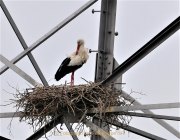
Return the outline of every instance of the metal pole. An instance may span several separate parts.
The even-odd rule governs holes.
[[[120,65],[114,70],[112,74],[103,81],[102,80],[102,84],[107,84],[112,82],[116,80],[117,78],[123,74],[129,69],[133,66],[143,58],[157,47],[163,42],[167,39],[177,31],[179,30],[180,26],[180,17],[179,17],[176,19],[165,28],[153,38],[148,42],[141,48],[136,52]]]
[[[1,6],[1,7],[5,14],[7,18],[13,29],[19,40],[24,49],[27,49],[28,47],[25,41],[16,25],[8,10],[5,5],[3,1],[2,0],[0,4]],[[48,86],[48,84],[38,65],[33,56],[30,52],[28,55],[28,56],[37,73],[42,82],[45,86]]]
[[[25,50],[18,55],[13,59],[12,58],[11,63],[13,63],[13,64],[17,62],[33,50],[45,41],[59,30],[69,23],[71,21],[74,19],[83,12],[96,2],[99,0],[90,0],[77,10],[69,16],[56,26],[40,38]],[[5,67],[1,68],[0,73],[0,75],[5,72],[8,68],[7,66],[3,66]]]
[[[114,62],[114,53],[113,55],[114,47],[114,36],[115,30],[116,12],[117,0],[102,0],[101,3],[101,13],[100,20],[99,39],[98,52],[96,60],[96,67],[95,78],[95,82],[99,82],[103,80],[109,76],[112,72],[114,67],[115,67]],[[93,119],[93,123],[109,133],[109,125],[104,122],[101,123],[101,121],[99,119],[95,118]],[[91,138],[91,140],[103,140],[105,139],[98,135],[92,135]]]

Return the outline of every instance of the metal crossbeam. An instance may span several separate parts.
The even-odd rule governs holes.
[[[62,28],[75,18],[87,9],[96,2],[99,0],[91,0],[82,6],[77,10],[69,16],[56,26],[48,32],[43,36],[40,38],[26,49],[18,55],[13,59],[12,58],[11,63],[13,63],[13,64],[17,62],[33,50],[45,41],[59,30]],[[5,72],[8,68],[9,67],[5,66],[1,68],[0,71],[0,75]]]
[[[176,102],[177,103],[169,103],[153,104],[138,105],[128,106],[115,106],[109,107],[103,112],[116,112],[129,111],[144,110],[158,109],[162,109],[175,108],[180,108],[180,103]],[[98,108],[95,108],[91,109],[87,112],[90,113],[98,113],[99,111],[99,109]]]
[[[152,134],[139,129],[133,127],[128,125],[123,124],[117,121],[112,121],[114,122],[109,121],[105,121],[115,126],[119,127],[128,131],[136,134],[144,137],[149,139],[156,140],[167,140],[165,139],[160,137]]]
[[[104,112],[113,113],[117,113],[121,115],[123,114],[132,116],[147,117],[151,118],[162,119],[175,120],[179,121],[180,117],[167,116],[161,115],[150,114],[146,114],[131,112],[127,112],[130,111],[141,110],[158,109],[163,109],[176,108],[180,108],[180,103],[162,103],[160,104],[150,104],[142,105],[126,106],[115,106],[107,108]],[[0,118],[6,118],[15,117],[19,117],[23,114],[20,112],[9,112],[5,113],[0,113]],[[99,109],[97,108],[92,108],[94,109],[90,109],[87,113],[87,115],[99,113]]]
[[[125,115],[138,117],[153,118],[158,119],[171,120],[176,121],[180,121],[180,117],[169,116],[163,115],[148,114],[143,113],[129,112],[119,112],[116,114],[121,115]]]
[[[180,132],[175,129],[170,125],[164,121],[159,119],[153,119],[153,120],[163,127],[168,131],[174,135],[178,138],[180,138]],[[141,103],[136,100],[131,96],[129,94],[122,90],[122,92],[121,96],[122,96],[131,102],[133,102],[134,105],[143,105]],[[142,112],[144,112],[146,114],[154,114],[152,111],[148,110],[142,110]]]
[[[84,123],[86,126],[92,128],[90,129],[94,131],[93,132],[97,134],[98,135],[99,135],[106,140],[116,140],[111,136],[109,135],[111,134],[109,134],[98,126],[91,122],[86,120]]]
[[[20,112],[8,112],[4,113],[0,113],[0,118],[7,118],[20,117],[22,116],[22,113]]]
[[[59,116],[53,120],[49,123],[47,124],[32,135],[25,140],[36,140],[43,136],[44,135],[57,125],[61,122],[63,121],[63,116]]]
[[[7,18],[15,33],[24,49],[27,49],[28,47],[25,41],[16,25],[8,10],[5,5],[3,1],[1,1],[0,4],[1,7],[4,12],[4,14],[5,14]],[[45,86],[48,86],[48,84],[38,65],[33,56],[30,52],[28,55],[28,56],[37,73],[42,82]]]
[[[20,76],[34,86],[41,85],[39,83],[35,81],[32,77],[27,74],[22,70],[13,64],[7,59],[3,56],[1,54],[0,57],[0,61],[9,67]]]
[[[177,31],[179,30],[180,26],[180,17],[179,17],[176,19],[170,24],[154,37],[141,48],[136,52],[120,65],[114,70],[112,74],[103,81],[102,80],[102,84],[107,84],[113,82],[119,77],[138,62],[152,51],[168,38],[172,35]]]

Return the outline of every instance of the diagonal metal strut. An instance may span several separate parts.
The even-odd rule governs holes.
[[[179,17],[176,19],[160,32],[148,42],[141,48],[137,51],[125,61],[114,70],[112,74],[103,81],[102,82],[103,85],[106,84],[113,82],[119,77],[123,74],[138,62],[152,51],[177,31],[180,29],[180,17]]]
[[[40,129],[32,135],[25,140],[36,140],[43,136],[44,135],[57,125],[62,121],[63,121],[63,116],[59,116],[53,120]]]
[[[163,119],[167,120],[180,121],[180,117],[171,116],[161,115],[149,114],[143,113],[129,112],[119,112],[116,114],[121,115],[125,115],[139,117],[151,118],[158,119]]]
[[[178,131],[170,125],[164,121],[159,119],[153,119],[153,120],[163,127],[174,135],[178,138],[180,138],[180,132]],[[136,100],[127,93],[124,91],[123,90],[121,96],[122,96],[126,99],[132,102],[133,102],[134,105],[143,105],[141,103]],[[143,112],[147,114],[154,114],[152,111],[148,110],[140,110]]]
[[[144,131],[131,126],[121,123],[117,121],[112,122],[110,121],[105,121],[115,126],[119,127],[128,131],[136,134],[147,138],[153,140],[165,140],[165,139],[158,136],[152,134]]]
[[[16,25],[8,10],[5,5],[3,1],[1,1],[0,4],[1,7],[4,12],[4,14],[5,14],[7,18],[15,33],[24,49],[27,49],[28,47],[25,41]],[[28,55],[28,56],[37,73],[42,82],[45,86],[48,86],[48,84],[38,65],[33,56],[30,52]]]
[[[3,56],[1,54],[0,56],[0,61],[9,67],[20,76],[27,81],[32,85],[34,86],[38,86],[39,84],[39,83],[35,81],[32,77],[27,74],[19,68],[13,64],[7,59]]]

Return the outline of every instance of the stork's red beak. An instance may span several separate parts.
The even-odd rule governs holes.
[[[76,55],[77,55],[80,48],[80,44],[79,42],[77,46]]]

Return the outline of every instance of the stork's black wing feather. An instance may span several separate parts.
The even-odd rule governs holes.
[[[64,59],[60,66],[55,75],[55,79],[58,81],[59,80],[66,75],[66,73],[64,73],[65,69],[71,60],[68,56],[66,59]]]

